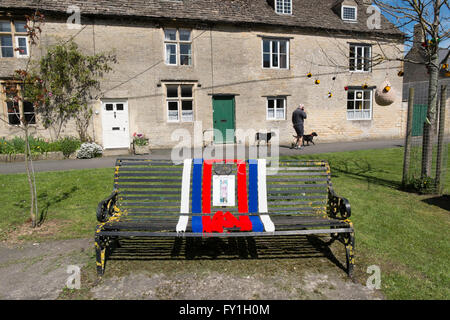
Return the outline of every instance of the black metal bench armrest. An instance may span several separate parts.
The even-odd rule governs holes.
[[[117,191],[113,191],[113,192],[110,196],[99,203],[97,209],[97,220],[100,222],[105,222],[108,218],[109,217],[113,215],[114,210],[114,206],[117,199]]]
[[[348,199],[341,197],[338,196],[335,192],[331,186],[330,185],[328,190],[329,194],[328,201],[330,211],[329,214],[331,218],[344,220],[350,218],[351,214],[351,208]],[[340,214],[340,217],[338,217],[338,214]]]

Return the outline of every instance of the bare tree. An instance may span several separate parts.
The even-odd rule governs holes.
[[[440,68],[439,53],[439,44],[449,38],[449,31],[448,24],[450,17],[445,15],[445,8],[450,9],[448,0],[373,0],[374,4],[378,5],[385,14],[395,19],[397,27],[407,27],[418,25],[423,36],[423,42],[419,44],[414,42],[413,36],[406,39],[406,40],[413,43],[414,47],[420,48],[420,55],[421,59],[407,58],[401,56],[394,59],[411,63],[425,65],[428,70],[429,75],[428,104],[427,117],[424,125],[423,142],[422,167],[421,173],[422,177],[431,177],[432,157],[432,148],[436,125],[436,119],[438,95],[438,77]],[[386,59],[392,59],[392,57],[386,57]]]
[[[5,94],[13,112],[12,117],[16,117],[19,127],[23,131],[25,138],[25,146],[24,151],[27,176],[30,189],[30,212],[31,224],[34,229],[38,224],[38,210],[36,184],[34,172],[32,164],[32,157],[29,139],[29,125],[34,119],[36,113],[34,113],[31,119],[24,114],[24,103],[33,103],[33,108],[37,108],[43,101],[44,97],[41,84],[42,80],[32,75],[29,71],[32,54],[33,50],[30,50],[28,59],[24,69],[15,70],[14,74],[11,80],[6,81],[4,86],[5,90]],[[32,46],[36,45],[41,31],[40,25],[44,22],[44,16],[37,10],[30,16],[26,16],[27,22],[25,26],[29,41]],[[16,48],[15,51],[21,51],[24,49]],[[9,122],[0,118],[2,121]]]

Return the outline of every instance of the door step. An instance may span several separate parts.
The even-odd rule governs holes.
[[[131,153],[129,148],[116,148],[112,149],[104,149],[103,152],[103,156],[115,156],[130,155]]]

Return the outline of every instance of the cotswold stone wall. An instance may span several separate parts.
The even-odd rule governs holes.
[[[236,129],[254,129],[261,132],[280,129],[280,144],[290,144],[294,132],[291,122],[291,115],[298,104],[304,103],[308,117],[305,124],[305,133],[318,132],[318,141],[344,141],[366,139],[400,138],[404,135],[406,124],[406,108],[402,107],[402,78],[398,77],[399,63],[391,62],[376,66],[371,73],[353,73],[343,70],[348,64],[348,45],[353,42],[373,44],[374,55],[379,49],[378,44],[369,38],[344,36],[334,37],[327,33],[295,31],[287,33],[286,29],[257,29],[228,26],[216,27],[212,30],[196,25],[171,24],[163,25],[128,20],[104,19],[87,20],[82,18],[82,30],[69,30],[63,20],[48,18],[43,30],[39,47],[36,51],[36,56],[45,52],[46,48],[60,39],[68,39],[72,36],[85,53],[115,51],[119,62],[114,67],[114,72],[106,75],[102,82],[103,99],[127,99],[129,108],[130,143],[133,132],[144,133],[150,140],[150,145],[155,148],[171,147],[178,143],[171,138],[175,129],[183,128],[194,134],[194,123],[168,123],[167,116],[165,81],[192,82],[194,86],[194,119],[201,122],[203,131],[213,127],[212,94],[235,94],[236,111],[235,116]],[[371,120],[357,121],[347,120],[346,108],[347,104],[345,86],[360,86],[365,83],[371,86],[380,86],[387,77],[396,93],[396,100],[391,106],[379,106],[373,99],[373,115]],[[163,27],[175,27],[192,29],[192,43],[193,61],[192,66],[169,66],[165,64]],[[290,46],[290,69],[262,69],[262,36],[288,38]],[[266,120],[267,96],[287,96],[286,120]],[[94,113],[90,134],[102,145],[101,101],[93,101]],[[11,136],[20,133],[16,128],[0,123],[0,136]],[[389,42],[380,45],[385,52],[396,52],[394,46],[401,47],[401,45]],[[72,122],[64,130],[63,135],[77,135]],[[36,125],[36,134],[50,138],[50,132]],[[243,136],[237,136],[237,142],[254,144],[254,137],[244,141]],[[5,76],[6,70],[0,58],[0,76]],[[0,110],[0,116],[5,117],[6,108]],[[337,76],[334,62],[340,65]],[[316,78],[321,80],[320,85],[313,84]],[[305,77],[308,72],[313,72],[312,78]],[[333,92],[333,98],[328,97],[329,90]]]

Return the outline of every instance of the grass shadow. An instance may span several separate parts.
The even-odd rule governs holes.
[[[41,208],[40,213],[38,220],[38,224],[40,224],[44,223],[47,218],[49,208],[54,205],[68,199],[74,193],[79,189],[77,186],[73,186],[70,190],[62,192],[60,194],[49,197],[47,192],[40,193],[38,196],[38,201],[44,204]]]
[[[107,260],[213,260],[255,259],[261,260],[274,259],[291,259],[326,258],[339,268],[345,271],[345,268],[334,255],[324,240],[320,237],[312,235],[313,236],[295,236],[261,237],[199,238],[169,238],[147,239],[136,238],[128,239],[121,239],[118,245],[112,248]]]
[[[378,175],[382,173],[386,174],[390,174],[391,172],[374,168],[370,162],[366,159],[359,159],[349,158],[342,160],[337,160],[329,161],[332,174],[333,178],[335,172],[345,174],[353,178],[365,181],[369,184],[371,183],[399,190],[401,187],[401,182],[395,180],[385,179],[373,175]]]
[[[446,195],[439,196],[425,199],[421,200],[422,202],[439,207],[445,210],[450,211],[450,195],[446,194]]]

